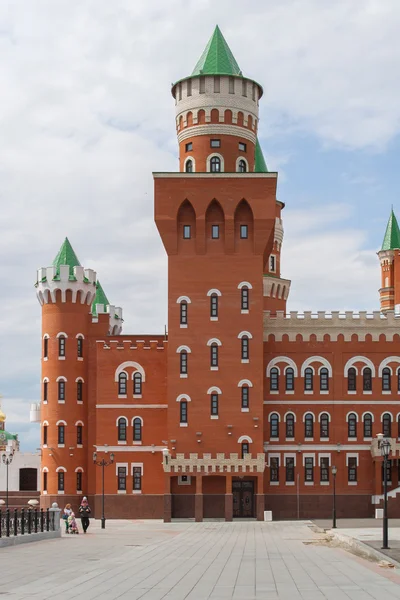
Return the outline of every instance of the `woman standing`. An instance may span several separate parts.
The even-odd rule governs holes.
[[[84,497],[79,508],[79,512],[81,517],[81,521],[84,534],[86,534],[86,532],[88,528],[90,523],[89,520],[89,516],[91,512],[91,510],[87,500],[87,497]]]
[[[65,521],[66,533],[67,535],[69,532],[69,528],[68,519],[72,512],[71,504],[67,503],[64,509],[63,520]]]

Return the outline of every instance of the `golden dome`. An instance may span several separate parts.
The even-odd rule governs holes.
[[[5,422],[6,420],[6,416],[4,412],[0,409],[0,422]]]

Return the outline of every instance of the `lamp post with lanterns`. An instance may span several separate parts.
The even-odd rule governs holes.
[[[6,509],[10,508],[9,507],[9,466],[12,462],[14,454],[14,449],[9,447],[7,447],[6,452],[2,454],[2,460],[3,462],[6,466]]]
[[[105,475],[104,468],[114,463],[114,454],[110,452],[110,460],[108,461],[104,459],[97,461],[97,453],[93,451],[93,461],[95,465],[102,467],[102,505],[101,528],[105,530],[105,496],[104,483]]]
[[[333,479],[333,512],[332,517],[333,515],[333,521],[332,528],[337,528],[336,521],[336,482],[337,468],[336,466],[332,466],[331,471],[332,471]]]
[[[387,500],[387,469],[388,459],[390,454],[391,448],[391,444],[389,439],[385,438],[382,439],[382,433],[378,437],[380,445],[380,449],[383,460],[384,478],[383,476],[384,484],[384,498],[383,521],[383,542],[382,549],[389,549],[388,542],[388,523]]]

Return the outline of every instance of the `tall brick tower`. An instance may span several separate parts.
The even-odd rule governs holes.
[[[380,299],[381,311],[385,312],[392,310],[400,311],[400,229],[395,215],[392,208],[390,215],[381,249],[378,253],[381,266],[381,278]]]
[[[263,90],[257,82],[244,76],[217,26],[192,74],[173,85],[172,94],[175,100],[180,169],[180,173],[155,173],[155,220],[168,256],[168,319],[169,323],[168,366],[168,453],[163,464],[166,473],[165,518],[170,518],[169,495],[179,493],[179,478],[173,477],[172,472],[190,473],[188,484],[196,490],[195,513],[197,521],[207,514],[211,496],[222,495],[224,506],[221,516],[232,519],[232,488],[242,487],[242,493],[234,495],[233,514],[248,510],[261,518],[263,507],[263,309],[284,309],[289,285],[276,296],[271,285],[263,283],[263,275],[280,286],[279,255],[283,233],[280,216],[282,205],[276,198],[277,174],[268,172],[257,137],[259,103]],[[256,502],[249,493],[253,490],[258,495]],[[241,473],[243,478],[235,479],[235,473]]]

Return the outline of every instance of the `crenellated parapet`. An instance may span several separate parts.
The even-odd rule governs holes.
[[[247,473],[258,472],[263,473],[265,468],[265,454],[258,452],[255,458],[251,454],[247,454],[241,459],[237,453],[224,454],[226,453],[217,453],[214,457],[210,454],[205,453],[201,456],[195,452],[188,455],[178,453],[175,458],[164,452],[163,457],[163,462],[164,472],[169,473],[182,473],[180,474],[191,473]]]
[[[283,336],[288,336],[289,341],[296,341],[297,336],[301,336],[303,341],[310,341],[310,336],[315,335],[317,341],[323,341],[325,336],[329,336],[330,341],[337,341],[339,335],[343,335],[345,341],[351,341],[353,335],[356,335],[359,341],[365,341],[367,335],[371,335],[372,341],[379,341],[381,335],[385,336],[385,341],[393,341],[395,335],[399,335],[400,316],[391,311],[383,314],[379,311],[370,312],[364,311],[357,312],[347,311],[343,312],[337,311],[328,312],[320,311],[314,313],[310,311],[301,312],[293,311],[286,313],[278,311],[273,316],[270,311],[264,311],[264,341],[268,341],[269,337],[273,334],[275,341],[282,341]]]
[[[71,292],[71,299],[73,303],[77,302],[83,304],[91,305],[96,293],[96,272],[91,269],[85,269],[81,266],[60,265],[37,269],[37,280],[35,285],[38,299],[42,306],[50,302],[55,303],[56,301],[57,292],[60,292],[61,302],[65,303],[67,300],[67,291]]]
[[[98,314],[109,314],[109,327],[108,331],[109,335],[120,335],[122,331],[123,318],[122,315],[122,308],[111,305],[96,304],[96,316],[92,316],[92,322],[98,322]]]

